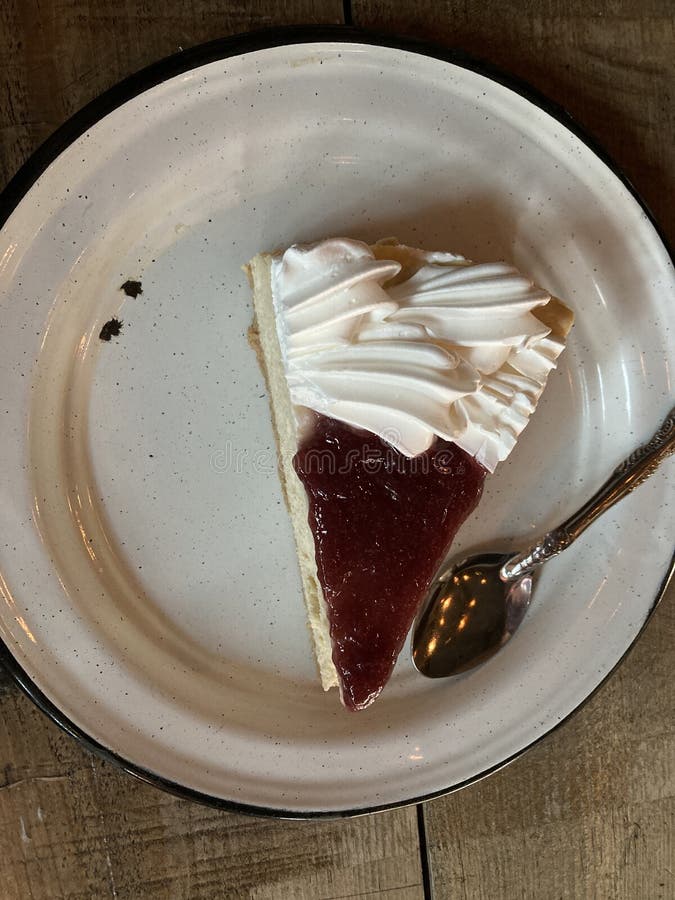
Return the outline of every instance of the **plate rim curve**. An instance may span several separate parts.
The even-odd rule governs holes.
[[[64,150],[101,119],[133,98],[171,78],[208,63],[265,49],[308,43],[356,43],[414,53],[459,66],[482,75],[516,93],[552,117],[573,134],[605,165],[630,193],[645,215],[674,266],[675,254],[654,215],[632,182],[597,140],[562,106],[522,79],[457,47],[447,47],[425,39],[399,36],[347,25],[334,24],[274,27],[237,34],[202,43],[154,62],[118,82],[96,97],[69,118],[32,153],[0,193],[0,230],[46,169]],[[341,810],[299,810],[249,804],[204,793],[171,780],[126,759],[92,737],[60,711],[19,664],[6,643],[0,639],[0,664],[23,693],[53,722],[91,752],[141,781],[181,798],[237,813],[281,819],[336,819],[349,818],[415,805],[453,793],[481,780],[507,766],[562,727],[594,697],[627,658],[648,625],[675,572],[675,551],[644,622],[629,646],[605,676],[576,707],[552,727],[515,753],[464,781],[426,794],[388,803]]]

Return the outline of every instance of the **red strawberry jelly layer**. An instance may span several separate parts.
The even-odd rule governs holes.
[[[294,456],[294,468],[305,487],[309,502],[309,523],[314,536],[318,574],[326,602],[333,648],[333,660],[340,680],[343,703],[350,709],[362,709],[373,701],[387,682],[417,611],[459,527],[480,500],[486,470],[456,444],[437,439],[429,450],[411,460],[375,435],[320,415],[315,428]]]

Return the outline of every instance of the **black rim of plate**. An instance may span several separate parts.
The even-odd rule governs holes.
[[[66,122],[36,150],[0,194],[0,229],[48,166],[72,143],[99,120],[126,102],[166,80],[207,63],[268,48],[305,43],[330,42],[365,44],[412,52],[462,67],[483,75],[515,92],[557,120],[583,142],[613,173],[630,192],[644,212],[672,259],[673,254],[653,215],[629,180],[597,142],[576,123],[566,110],[524,82],[458,49],[439,46],[423,40],[398,37],[341,25],[276,28],[231,36],[202,44],[156,62],[120,82],[89,103]],[[464,781],[428,794],[390,803],[343,810],[292,810],[257,806],[205,794],[165,778],[125,759],[87,734],[57,708],[16,661],[8,646],[0,640],[0,662],[27,696],[62,729],[96,754],[142,781],[180,797],[234,812],[287,819],[342,818],[357,816],[420,803],[457,791],[490,775],[511,763],[564,724],[590,700],[624,661],[644,630],[666,589],[675,568],[675,553],[646,619],[631,644],[612,669],[578,706],[546,732],[508,758]]]

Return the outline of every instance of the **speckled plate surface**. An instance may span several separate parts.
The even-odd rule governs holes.
[[[279,815],[348,814],[430,796],[471,781],[512,758],[563,720],[597,687],[631,645],[654,605],[672,561],[672,463],[596,525],[567,554],[547,566],[527,622],[502,654],[464,678],[438,683],[419,677],[404,652],[388,689],[370,710],[352,715],[319,688],[306,629],[292,538],[276,473],[275,450],[264,385],[245,335],[252,313],[241,265],[258,250],[338,233],[369,240],[392,234],[411,244],[512,261],[576,309],[577,323],[562,363],[512,458],[490,480],[478,513],[462,532],[455,551],[531,537],[585,500],[626,452],[650,433],[671,405],[675,277],[668,254],[635,197],[579,136],[527,97],[450,54],[374,44],[356,32],[295,32],[221,42],[158,65],[96,102],[41,151],[5,194],[0,249],[0,632],[7,662],[30,693],[64,726],[147,779],[194,797]],[[121,333],[105,343],[98,333],[113,316],[122,321]],[[120,287],[128,279],[141,281],[142,293],[130,298]]]

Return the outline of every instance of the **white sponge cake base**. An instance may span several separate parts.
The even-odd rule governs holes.
[[[317,577],[314,538],[308,522],[308,503],[305,488],[295,472],[292,462],[298,448],[296,422],[290,398],[277,332],[271,285],[271,254],[259,254],[251,260],[246,269],[253,292],[254,320],[249,333],[249,339],[257,354],[266,379],[278,449],[280,477],[294,532],[309,626],[322,685],[325,691],[338,685],[338,676],[333,663],[329,627],[322,590]]]

